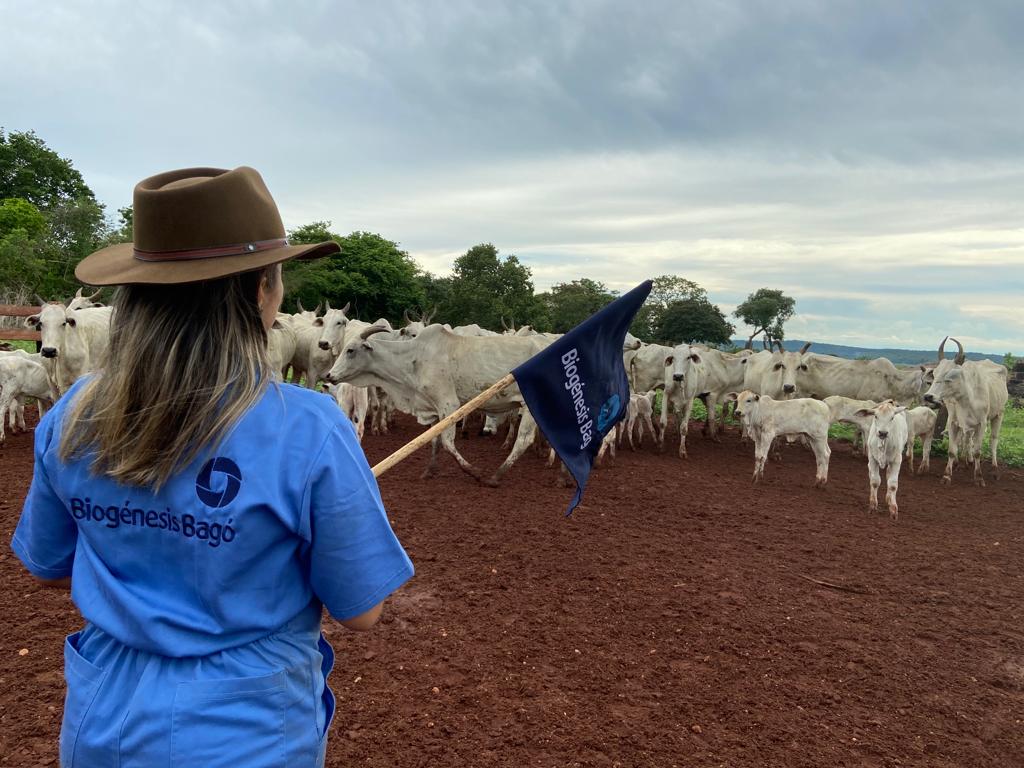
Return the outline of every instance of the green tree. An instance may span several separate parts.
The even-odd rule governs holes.
[[[630,331],[641,340],[651,342],[657,337],[661,326],[663,313],[669,305],[675,302],[688,300],[707,301],[707,291],[696,283],[676,275],[662,275],[652,279],[652,289],[647,299],[634,318]]]
[[[1004,356],[1004,364],[1007,369],[1012,372],[1017,362],[1017,360],[1013,354],[1007,351]]]
[[[544,308],[535,293],[530,270],[513,255],[501,258],[496,247],[488,243],[474,246],[455,260],[446,303],[440,305],[437,319],[455,325],[477,323],[486,328],[501,329],[501,317],[512,320],[519,325],[536,324],[544,320]]]
[[[87,196],[76,200],[61,200],[47,212],[47,228],[36,252],[45,264],[44,273],[35,290],[46,299],[65,299],[73,293],[79,285],[74,276],[74,268],[83,258],[101,247],[107,234],[106,224],[102,205]]]
[[[337,307],[352,302],[349,316],[371,322],[382,316],[395,323],[406,308],[423,304],[423,291],[418,268],[410,256],[395,243],[377,234],[357,231],[343,237],[330,231],[330,222],[313,222],[288,233],[291,243],[311,243],[334,240],[341,245],[341,253],[307,262],[293,261],[287,263],[285,269],[286,307],[293,311],[300,300],[308,309],[325,300]]]
[[[46,265],[39,255],[39,243],[30,237],[24,229],[18,228],[0,237],[0,294],[25,294],[30,295],[39,291]]]
[[[729,345],[734,328],[726,319],[719,307],[711,303],[705,298],[694,298],[671,302],[661,313],[657,335],[664,343],[705,343],[719,345]]]
[[[748,296],[746,300],[736,308],[734,315],[750,327],[754,329],[748,339],[747,345],[752,344],[754,338],[763,333],[764,337],[763,342],[765,348],[769,348],[774,341],[782,341],[784,337],[784,323],[790,319],[795,311],[795,299],[785,295],[782,291],[765,288],[761,288]]]
[[[30,239],[36,239],[45,230],[47,222],[45,215],[33,204],[21,198],[8,198],[0,201],[0,238],[17,229],[23,230]]]
[[[548,327],[554,332],[565,333],[589,317],[615,299],[616,294],[608,289],[603,283],[586,278],[559,284],[552,287],[550,291],[539,296],[547,311]]]
[[[95,202],[94,194],[68,159],[61,157],[51,149],[32,131],[7,133],[0,127],[0,198],[21,198],[41,209],[49,209],[61,202],[71,202],[85,198]]]

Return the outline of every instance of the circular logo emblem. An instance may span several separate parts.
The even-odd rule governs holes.
[[[606,428],[613,422],[620,412],[621,401],[618,394],[613,394],[601,407],[597,421],[597,431],[604,432]]]
[[[220,508],[230,503],[237,495],[240,489],[242,475],[236,463],[227,457],[215,457],[206,463],[199,474],[196,481],[196,492],[199,499],[206,505],[213,508]]]

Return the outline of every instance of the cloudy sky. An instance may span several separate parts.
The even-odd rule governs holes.
[[[972,351],[1024,351],[1024,3],[992,1],[658,2],[452,0],[441,2],[135,2],[0,0],[0,123],[9,130],[33,130],[76,165],[111,212],[130,202],[131,188],[140,178],[172,167],[253,165],[263,173],[289,227],[327,218],[337,231],[369,230],[399,242],[428,270],[444,273],[468,246],[488,241],[530,265],[538,289],[586,275],[621,291],[650,276],[672,272],[701,283],[727,313],[758,287],[781,288],[798,300],[789,337],[870,346],[933,348],[947,332],[959,336]]]

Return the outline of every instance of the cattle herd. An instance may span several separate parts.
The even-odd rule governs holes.
[[[686,456],[686,436],[695,399],[706,405],[705,433],[716,440],[730,405],[755,449],[754,482],[760,480],[775,439],[803,442],[815,455],[817,486],[826,484],[830,452],[827,437],[831,423],[854,423],[868,461],[869,507],[876,510],[881,471],[886,470],[888,512],[895,519],[898,475],[905,454],[913,470],[914,437],[922,438],[923,456],[918,472],[926,470],[939,408],[945,411],[949,450],[942,482],[949,484],[958,458],[973,466],[973,481],[985,485],[981,469],[982,442],[988,426],[992,471],[998,473],[997,454],[1000,427],[1008,399],[1006,368],[989,361],[967,361],[960,341],[955,359],[944,358],[945,340],[939,346],[936,363],[898,367],[887,359],[851,360],[809,352],[810,342],[797,352],[778,347],[761,351],[724,352],[701,345],[648,345],[627,334],[622,355],[633,392],[626,420],[603,442],[601,454],[627,439],[631,447],[646,431],[664,448],[670,415],[677,414],[680,458]],[[491,331],[475,325],[451,327],[405,313],[400,329],[382,318],[371,324],[348,317],[349,305],[339,308],[326,307],[279,315],[268,335],[268,355],[273,369],[311,388],[323,387],[349,416],[362,440],[367,423],[372,433],[386,432],[396,410],[414,415],[421,424],[431,424],[447,416],[558,337],[525,327]],[[42,335],[41,352],[0,351],[0,442],[4,439],[4,424],[24,430],[23,400],[35,397],[41,414],[81,376],[99,365],[106,354],[112,310],[79,291],[69,303],[41,302],[42,310],[25,321]],[[491,434],[507,419],[509,456],[494,474],[487,476],[457,451],[454,426],[435,440],[425,476],[436,472],[438,448],[446,450],[469,475],[494,486],[520,456],[540,439],[537,427],[513,385],[482,406],[483,434]],[[654,419],[657,390],[662,390],[660,420]]]

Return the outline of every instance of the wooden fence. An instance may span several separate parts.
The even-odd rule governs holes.
[[[18,340],[41,341],[41,333],[37,331],[28,329],[22,326],[17,328],[8,328],[0,327],[0,340]],[[0,304],[0,316],[27,317],[34,315],[40,312],[42,308],[37,306],[25,306]]]

